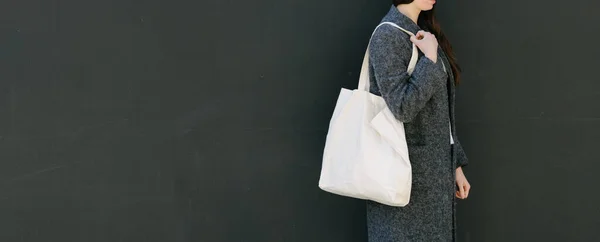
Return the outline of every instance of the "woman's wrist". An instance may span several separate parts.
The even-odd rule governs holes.
[[[425,56],[433,62],[433,63],[437,63],[437,55],[427,55]]]

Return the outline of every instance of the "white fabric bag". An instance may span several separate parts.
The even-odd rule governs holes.
[[[361,199],[370,200],[392,206],[404,206],[408,204],[410,198],[412,179],[411,167],[403,123],[397,120],[386,105],[382,97],[369,93],[369,49],[367,48],[362,67],[357,90],[342,89],[340,93],[330,122],[324,150],[322,168],[319,183],[320,189],[334,194]],[[416,64],[418,57],[418,50],[413,43],[413,53],[407,70],[410,75]],[[384,24],[388,24],[400,29],[410,35],[415,35],[391,22],[383,22],[375,30]]]

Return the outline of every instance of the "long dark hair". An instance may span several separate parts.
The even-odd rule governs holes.
[[[455,54],[449,41],[443,32],[440,25],[436,19],[434,11],[435,7],[428,11],[422,11],[419,15],[418,22],[417,24],[423,29],[429,31],[436,36],[439,44],[442,49],[446,54],[451,65],[452,70],[454,74],[456,84],[459,84],[461,77],[461,69],[457,62]],[[408,4],[413,2],[413,0],[393,0],[394,7],[402,4]]]

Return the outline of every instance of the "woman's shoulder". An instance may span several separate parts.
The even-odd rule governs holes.
[[[399,50],[412,51],[412,43],[410,39],[410,35],[401,30],[394,26],[389,24],[382,24],[374,30],[373,34],[371,38],[371,49],[394,49]]]

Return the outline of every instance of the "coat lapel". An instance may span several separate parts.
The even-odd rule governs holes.
[[[448,91],[449,113],[452,129],[452,130],[454,134],[455,126],[454,118],[455,96],[455,79],[454,74],[448,59],[446,55],[440,47],[438,51],[439,52],[443,62],[446,67],[446,70],[448,74],[447,82]]]

